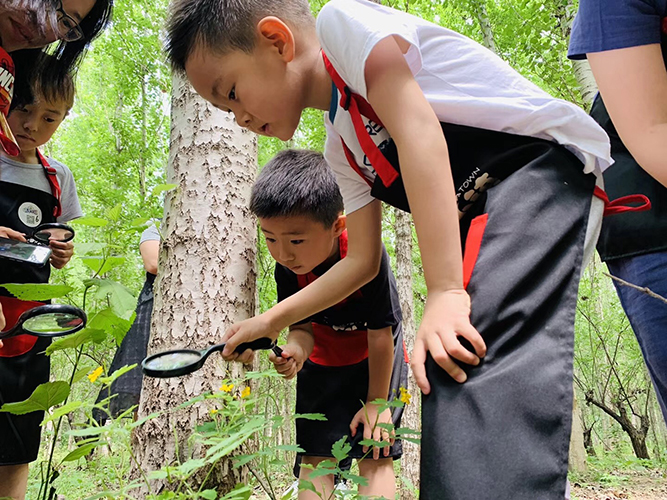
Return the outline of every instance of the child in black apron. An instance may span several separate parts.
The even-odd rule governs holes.
[[[33,88],[39,99],[33,104],[15,109],[7,120],[17,144],[21,149],[17,156],[9,156],[8,152],[18,152],[10,147],[0,154],[0,226],[12,230],[9,234],[17,239],[24,240],[23,235],[41,224],[49,222],[67,222],[82,215],[71,172],[62,164],[45,158],[37,148],[47,142],[65,117],[72,105],[74,94],[73,82],[70,78],[65,88]],[[28,464],[37,458],[43,412],[33,412],[24,415],[0,414],[0,496],[20,497],[21,488],[25,492]],[[37,386],[49,380],[49,359],[44,353],[50,339],[22,335],[4,340],[0,353],[0,404],[22,401],[28,398]],[[71,242],[49,241],[52,252],[51,262],[43,267],[0,259],[0,275],[5,283],[48,283],[51,265],[61,269],[70,259],[74,250]],[[8,328],[13,326],[21,312],[42,304],[18,300],[0,288],[0,299]]]
[[[420,495],[425,499],[562,499],[565,494],[572,400],[572,356],[575,306],[585,247],[590,253],[601,221],[604,193],[595,187],[601,171],[610,164],[608,136],[580,108],[549,96],[516,73],[491,52],[459,34],[397,10],[361,0],[332,0],[323,7],[314,26],[305,1],[285,0],[283,7],[231,5],[221,0],[181,0],[175,3],[169,23],[169,52],[173,65],[186,73],[195,90],[220,109],[234,112],[238,123],[258,133],[289,140],[295,132],[301,112],[308,106],[325,110],[326,138],[325,157],[335,172],[345,201],[349,236],[349,254],[309,286],[263,314],[232,326],[223,338],[228,341],[224,356],[234,360],[233,348],[241,342],[267,335],[275,338],[282,328],[332,305],[369,280],[379,261],[381,236],[380,199],[413,213],[429,295],[411,359],[414,374],[424,393]]]

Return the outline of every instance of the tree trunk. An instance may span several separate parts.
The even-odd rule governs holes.
[[[470,0],[470,4],[472,9],[479,24],[482,35],[482,42],[484,46],[496,54],[497,50],[491,24],[489,18],[485,0]]]
[[[415,327],[413,301],[413,289],[412,238],[411,215],[395,208],[395,235],[396,279],[403,319],[402,324],[404,338],[408,352],[412,352],[415,336]],[[401,460],[401,472],[403,477],[410,481],[415,488],[419,487],[420,450],[418,445],[403,441],[403,456]],[[401,426],[415,430],[420,430],[420,423],[419,404],[421,395],[411,371],[408,376],[408,389],[411,396],[411,403],[406,406],[403,416]],[[414,496],[410,488],[400,488],[400,500],[412,500]]]
[[[247,205],[256,171],[257,146],[254,135],[238,127],[231,116],[216,109],[198,96],[183,78],[173,76],[171,145],[167,179],[179,187],[166,195],[162,232],[163,238],[156,284],[149,353],[172,348],[184,347],[201,349],[219,341],[226,327],[253,314],[255,309],[255,279],[256,227]],[[149,420],[136,431],[133,437],[133,448],[142,471],[149,471],[202,455],[201,450],[193,449],[187,440],[192,430],[208,416],[206,404],[199,403],[184,409]],[[140,417],[171,408],[204,392],[218,389],[222,378],[241,374],[240,367],[228,365],[218,356],[212,356],[200,371],[180,378],[164,379],[144,378],[139,411]],[[220,464],[209,477],[206,486],[224,494],[242,479],[228,462]],[[153,493],[172,488],[164,481],[151,482]]]
[[[571,435],[569,457],[569,471],[580,473],[586,471],[586,451],[584,443],[584,433],[583,426],[576,396],[576,394],[573,399],[573,417]]]

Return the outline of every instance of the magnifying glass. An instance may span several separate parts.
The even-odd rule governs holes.
[[[45,223],[36,227],[31,236],[27,238],[27,243],[49,246],[49,240],[53,240],[63,242],[71,241],[75,235],[74,229],[68,225],[60,223]]]
[[[182,376],[198,370],[202,367],[210,354],[223,350],[226,344],[223,343],[215,345],[203,350],[181,349],[164,351],[150,356],[146,358],[142,361],[142,371],[146,376],[158,378],[168,378]],[[243,353],[246,349],[257,350],[266,350],[270,349],[278,356],[282,356],[282,349],[276,345],[275,341],[268,338],[261,338],[251,342],[239,344],[235,350],[236,353]]]
[[[35,307],[21,314],[15,326],[6,331],[0,332],[0,339],[12,337],[17,335],[26,334],[41,337],[57,337],[76,332],[85,327],[87,320],[85,312],[78,308],[70,305],[60,304],[46,304],[46,305]]]

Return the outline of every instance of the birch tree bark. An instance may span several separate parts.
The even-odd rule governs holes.
[[[470,4],[472,9],[479,24],[483,39],[483,45],[494,53],[497,53],[495,41],[491,24],[489,18],[485,0],[470,0]]]
[[[403,320],[402,319],[403,334],[408,352],[412,352],[416,333],[415,328],[413,296],[412,227],[410,214],[394,208],[395,220],[395,235],[396,279]],[[415,488],[419,489],[420,450],[418,445],[405,441],[403,441],[403,455],[401,459],[401,475],[412,483]],[[411,403],[406,406],[400,426],[416,430],[421,430],[421,424],[419,408],[421,394],[410,369],[408,376],[408,389],[411,396]],[[414,496],[410,488],[400,488],[400,500],[412,500]]]
[[[200,98],[182,77],[173,76],[172,119],[168,180],[179,187],[167,194],[162,229],[163,238],[156,284],[149,353],[176,347],[203,348],[218,342],[228,325],[253,315],[255,308],[255,281],[256,227],[248,207],[252,184],[256,173],[257,149],[255,135],[238,127],[231,116],[218,110]],[[197,404],[177,412],[147,421],[133,436],[133,448],[143,471],[151,471],[201,454],[201,450],[194,449],[186,442],[190,432],[209,414],[205,404]],[[201,370],[190,375],[171,379],[144,379],[139,410],[140,417],[173,407],[200,394],[220,387],[220,380],[234,370],[239,374],[240,368],[229,366],[218,356],[212,356]],[[222,463],[209,478],[206,486],[225,493],[242,479],[229,463]],[[165,482],[157,481],[151,484],[154,493],[168,488]]]

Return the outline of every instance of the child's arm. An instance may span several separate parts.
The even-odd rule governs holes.
[[[331,269],[305,288],[285,299],[263,314],[238,323],[229,328],[221,340],[228,343],[222,355],[226,360],[235,360],[238,356],[233,352],[237,345],[243,342],[247,342],[263,337],[277,338],[281,330],[337,303],[344,299],[374,278],[379,270],[382,252],[381,231],[381,205],[379,201],[374,201],[347,216],[348,244],[348,252],[346,257],[335,264]]]
[[[272,351],[270,354],[270,359],[274,364],[278,373],[282,374],[286,379],[291,379],[300,371],[304,363],[308,358],[312,352],[314,345],[314,337],[312,331],[312,326],[309,322],[303,324],[291,326],[287,339],[287,343],[282,347],[282,357],[277,357]]]
[[[641,167],[661,184],[667,187],[667,170],[665,158],[667,158],[667,102],[664,97],[667,93],[667,75],[659,43],[603,52],[587,54],[592,70],[610,116],[622,140]]]
[[[380,399],[387,400],[389,393],[394,355],[394,349],[392,327],[387,327],[377,330],[368,329],[368,356],[369,384],[366,405],[357,412],[350,424],[352,436],[356,435],[358,425],[363,423],[363,439],[372,439],[376,441],[388,440],[392,445],[394,440],[387,430],[377,427],[377,423],[391,423],[391,410],[385,409],[382,414],[378,414],[378,407],[371,402]],[[374,446],[373,453],[374,460],[380,458],[380,449]],[[389,445],[383,449],[385,458],[389,453]],[[362,450],[366,453],[368,446],[364,446]]]
[[[470,322],[470,299],[462,285],[462,257],[457,206],[447,147],[438,119],[413,76],[402,52],[408,47],[400,47],[396,38],[390,37],[378,43],[368,57],[365,70],[369,102],[397,145],[404,184],[416,227],[428,292],[422,323],[418,331],[412,356],[412,367],[417,382],[424,393],[431,392],[424,366],[427,352],[431,353],[433,359],[457,381],[464,382],[467,376],[452,358],[474,365],[478,364],[486,349],[482,338]],[[478,356],[465,349],[457,339],[460,334],[472,343]]]

